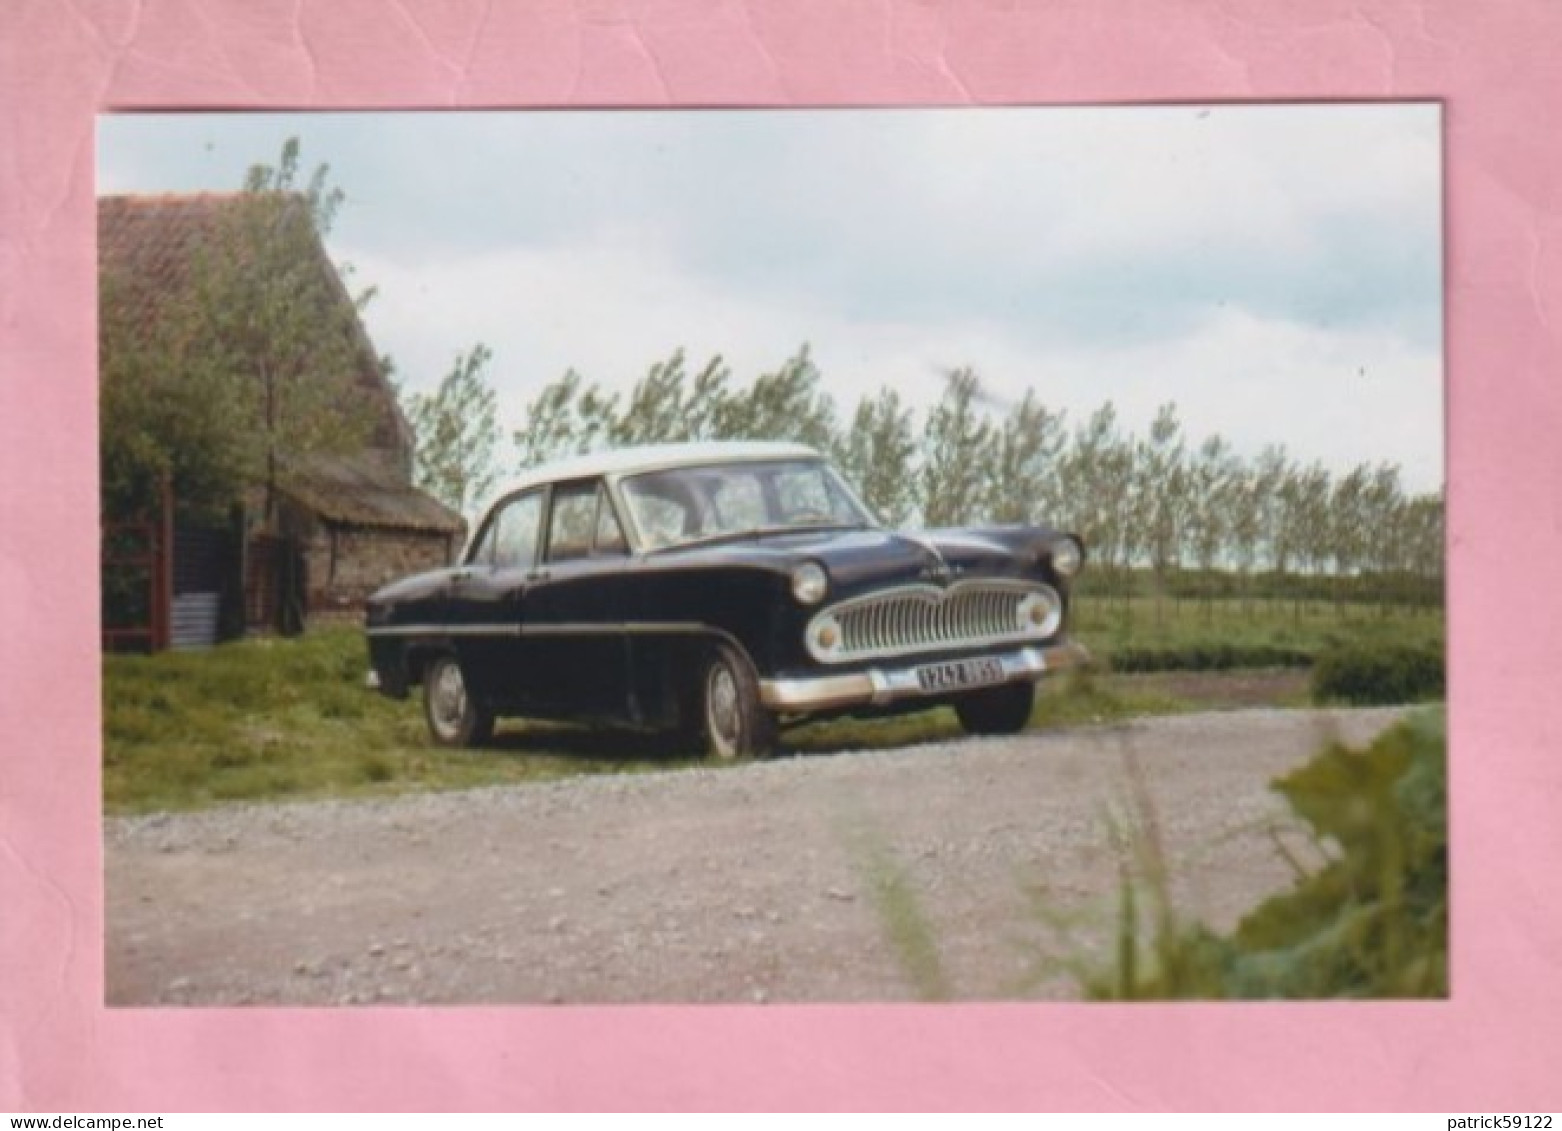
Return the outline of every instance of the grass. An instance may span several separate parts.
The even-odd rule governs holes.
[[[393,701],[364,688],[367,660],[361,632],[334,628],[295,639],[251,639],[201,652],[171,652],[149,657],[107,656],[104,662],[104,801],[109,813],[196,808],[229,801],[364,795],[557,779],[585,773],[630,772],[679,764],[677,758],[638,736],[621,737],[608,749],[580,729],[547,726],[505,727],[494,748],[480,755],[431,745],[417,701]]]
[[[104,800],[107,811],[119,813],[196,808],[234,801],[372,795],[557,779],[581,774],[635,772],[689,764],[689,754],[653,737],[539,724],[503,723],[494,747],[479,754],[438,748],[429,743],[417,700],[395,702],[363,688],[367,659],[360,631],[337,627],[291,639],[255,638],[199,652],[104,657]],[[1257,616],[1245,615],[1235,602],[1163,604],[1159,613],[1148,598],[1130,604],[1082,602],[1075,632],[1098,656],[1128,647],[1182,649],[1226,641],[1314,649],[1357,638],[1412,644],[1441,640],[1441,616],[1356,611],[1342,622],[1331,611],[1294,618],[1290,604],[1254,603]],[[1141,675],[1075,672],[1043,685],[1032,726],[1057,727],[1228,706],[1305,704],[1305,684],[1281,681],[1236,695],[1240,681],[1179,672]],[[827,721],[787,732],[786,746],[806,754],[957,738],[962,732],[952,710],[942,709],[885,719]]]
[[[1303,664],[1327,649],[1344,645],[1381,645],[1442,650],[1445,619],[1440,612],[1354,605],[1337,608],[1316,602],[1299,606],[1288,600],[1269,599],[1198,601],[1137,597],[1124,602],[1116,598],[1085,597],[1074,604],[1073,633],[1104,660],[1128,652],[1187,654],[1202,649],[1266,650],[1297,655]]]
[[[842,828],[842,838],[851,845],[873,901],[873,907],[899,967],[911,985],[919,1002],[938,1002],[950,1000],[952,993],[934,931],[907,871],[894,857],[881,831],[855,821],[851,826]]]

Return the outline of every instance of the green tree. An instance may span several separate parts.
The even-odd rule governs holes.
[[[568,370],[561,378],[543,388],[526,409],[524,426],[512,433],[518,469],[523,470],[569,455],[591,451],[605,443],[614,442],[617,420],[617,396],[603,393],[598,385],[586,382],[575,370]]]
[[[491,491],[496,477],[496,455],[501,432],[498,422],[496,397],[483,372],[493,354],[480,343],[459,356],[433,393],[412,395],[409,414],[416,438],[415,482],[456,511],[464,513]]]
[[[1137,489],[1142,507],[1143,547],[1150,564],[1155,583],[1156,604],[1158,615],[1170,572],[1178,565],[1181,533],[1189,503],[1189,486],[1185,447],[1175,404],[1169,403],[1159,408],[1150,428],[1148,439],[1137,443]]]
[[[915,481],[917,446],[912,429],[912,414],[893,389],[883,389],[875,399],[863,398],[857,406],[849,429],[840,442],[839,461],[843,472],[860,493],[863,500],[883,522],[897,527],[910,520],[915,510]]]
[[[998,428],[991,463],[986,510],[993,521],[1000,523],[1028,523],[1050,518],[1050,503],[1057,495],[1058,459],[1067,439],[1063,413],[1049,410],[1029,388],[1019,403],[1014,406]]]
[[[1418,599],[1431,608],[1441,604],[1445,570],[1444,527],[1444,503],[1442,492],[1414,496],[1405,506],[1404,568],[1417,579],[1420,594]]]
[[[1397,466],[1384,464],[1371,470],[1362,492],[1361,505],[1363,524],[1363,565],[1373,572],[1379,612],[1385,612],[1392,595],[1393,577],[1400,560],[1400,548],[1405,536],[1405,503]]]
[[[300,175],[298,140],[289,138],[276,165],[254,165],[240,193],[190,212],[189,254],[172,281],[154,293],[147,282],[105,265],[100,282],[102,353],[102,453],[105,506],[123,512],[141,509],[160,473],[169,472],[184,511],[224,509],[252,484],[264,485],[264,517],[275,517],[279,479],[290,465],[362,447],[378,422],[393,430],[398,422],[377,420],[358,393],[360,381],[377,373],[378,361],[356,317],[369,292],[354,301],[322,245],[344,196],[328,183],[328,167],[321,164],[305,182]]]
[[[611,426],[611,439],[619,446],[686,441],[694,438],[695,427],[689,411],[685,351],[679,348],[666,360],[655,363],[631,390],[626,406]]]
[[[822,452],[833,451],[837,443],[836,410],[833,400],[823,389],[820,372],[812,360],[809,346],[805,344],[775,372],[762,375],[742,394],[726,395],[716,403],[711,416],[718,438],[789,441],[807,444]]]
[[[1134,534],[1131,521],[1134,486],[1133,441],[1121,433],[1114,403],[1107,401],[1076,429],[1062,462],[1069,497],[1067,503],[1068,525],[1083,536],[1094,560],[1100,567],[1097,577],[1118,581],[1120,594],[1127,597],[1125,569],[1131,557]]]
[[[1306,468],[1297,468],[1289,475],[1282,489],[1282,506],[1285,514],[1286,544],[1291,547],[1302,570],[1312,579],[1323,575],[1331,554],[1333,529],[1330,519],[1332,484],[1330,475],[1322,465],[1315,462]],[[1300,616],[1302,591],[1299,586],[1295,610]]]
[[[181,514],[209,518],[220,516],[241,496],[249,470],[247,446],[237,441],[250,422],[245,419],[246,401],[233,374],[214,362],[208,353],[192,348],[182,328],[188,318],[144,320],[139,315],[139,306],[130,296],[137,284],[106,264],[100,279],[100,448],[101,504],[105,517],[124,517],[152,513],[163,476],[170,478]]]
[[[1336,611],[1343,614],[1344,587],[1349,578],[1357,574],[1367,560],[1370,535],[1370,518],[1367,497],[1372,473],[1368,465],[1358,465],[1335,483],[1329,500],[1327,528],[1329,541],[1328,550],[1334,569],[1333,586]]]
[[[233,376],[250,426],[234,440],[247,448],[248,462],[260,469],[266,522],[274,521],[279,479],[285,469],[317,455],[341,453],[363,447],[376,423],[357,394],[359,383],[379,362],[358,321],[359,309],[372,292],[353,300],[322,248],[344,197],[342,191],[328,184],[329,166],[319,165],[305,183],[300,179],[300,145],[295,137],[285,142],[277,165],[254,164],[236,201],[218,213],[214,237],[202,243],[192,263],[189,314],[194,324],[191,341],[207,353],[206,362]]]
[[[993,428],[978,406],[981,390],[979,378],[971,369],[961,369],[948,374],[945,391],[929,417],[920,472],[920,505],[924,523],[931,527],[979,522],[987,499],[986,469],[993,440]]]
[[[1230,544],[1235,506],[1240,490],[1240,466],[1223,437],[1210,436],[1198,449],[1190,468],[1194,505],[1190,508],[1187,525],[1188,547],[1206,578],[1206,612],[1213,609],[1213,585],[1208,585],[1224,551]]]

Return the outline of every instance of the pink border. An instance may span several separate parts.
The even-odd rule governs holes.
[[[1562,98],[1562,10],[1549,0],[1335,0],[1112,5],[1096,1],[883,0],[875,4],[801,5],[792,0],[332,1],[9,1],[0,13],[0,733],[0,1110],[429,1109],[1204,1109],[1332,1108],[1535,1111],[1562,1107],[1562,925],[1555,877],[1562,862],[1556,674],[1562,667],[1562,606],[1554,562],[1562,557],[1562,356],[1562,154],[1552,130]],[[362,107],[540,105],[895,104],[1436,97],[1446,101],[1451,218],[1448,248],[1455,874],[1454,999],[1441,1004],[1136,1007],[1020,1006],[238,1011],[105,1011],[102,1002],[96,615],[93,116],[104,107]]]

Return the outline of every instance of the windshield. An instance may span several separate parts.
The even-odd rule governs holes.
[[[821,461],[801,461],[743,463],[675,469],[638,475],[622,480],[622,494],[647,550],[751,535],[778,534],[804,530],[872,526],[872,520],[829,466]]]

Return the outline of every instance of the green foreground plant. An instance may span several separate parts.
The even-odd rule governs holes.
[[[1310,872],[1291,858],[1300,878],[1294,888],[1259,905],[1227,936],[1179,920],[1172,907],[1153,811],[1142,797],[1125,849],[1115,965],[1086,973],[1084,989],[1097,1000],[1392,998],[1442,997],[1447,995],[1447,859],[1445,723],[1442,711],[1424,710],[1384,733],[1362,750],[1331,742],[1312,761],[1274,784],[1329,857],[1329,862]],[[1142,908],[1147,903],[1154,912],[1147,923]]]

